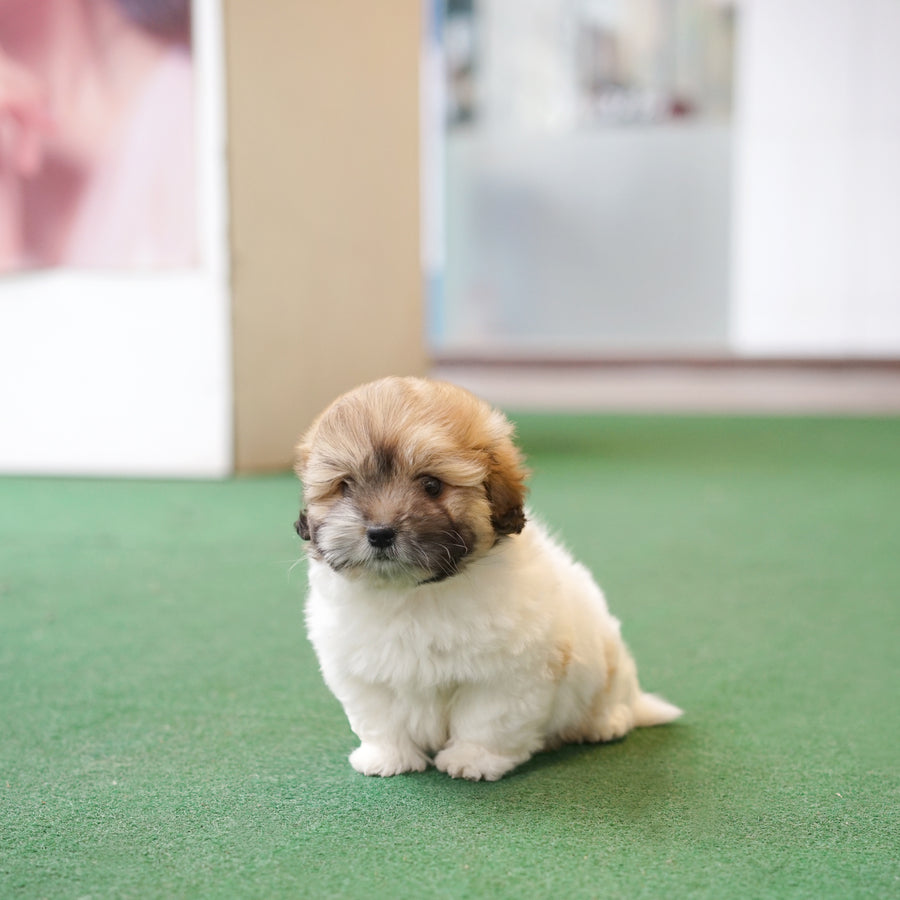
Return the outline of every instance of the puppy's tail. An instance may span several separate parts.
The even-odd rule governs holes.
[[[654,694],[640,693],[633,709],[636,727],[645,727],[659,725],[673,721],[684,713],[681,709]]]

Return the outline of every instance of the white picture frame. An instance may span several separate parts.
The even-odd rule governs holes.
[[[233,447],[224,55],[221,0],[194,0],[192,39],[196,101],[197,208],[200,262],[192,268],[152,271],[56,269],[5,275],[0,278],[0,474],[219,478],[233,472]]]

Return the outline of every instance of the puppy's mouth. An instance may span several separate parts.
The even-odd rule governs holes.
[[[353,578],[370,577],[376,581],[419,585],[438,583],[458,574],[468,560],[474,541],[455,528],[437,535],[409,535],[392,528],[372,526],[366,529],[365,539],[356,541],[349,545],[327,546],[320,544],[317,548],[322,559],[335,571]]]

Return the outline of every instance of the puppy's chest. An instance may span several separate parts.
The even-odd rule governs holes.
[[[451,687],[461,683],[488,679],[496,672],[503,656],[504,637],[501,631],[483,622],[473,628],[471,623],[454,621],[452,616],[426,615],[401,615],[382,621],[357,622],[346,631],[345,664],[353,675],[368,681],[389,684],[396,687]]]

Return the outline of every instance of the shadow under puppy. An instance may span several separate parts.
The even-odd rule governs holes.
[[[306,507],[295,527],[309,545],[308,631],[326,683],[342,704],[360,744],[349,760],[360,773],[385,776],[424,769],[430,764],[456,778],[496,780],[540,750],[572,742],[598,742],[621,738],[634,727],[667,723],[682,713],[677,707],[640,689],[634,662],[591,574],[524,513],[525,469],[509,423],[501,413],[460,387],[424,379],[392,377],[358,387],[337,399],[313,423],[297,447],[296,471],[303,483]]]

